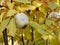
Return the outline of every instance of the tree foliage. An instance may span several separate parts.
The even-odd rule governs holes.
[[[46,40],[50,41],[48,43],[51,45],[59,45],[60,43],[60,22],[59,24],[60,20],[60,0],[0,0],[0,45],[4,45],[1,43],[3,43],[3,39],[2,36],[3,38],[2,34],[2,30],[3,32],[6,27],[7,29],[8,33],[7,31],[8,35],[15,37],[14,38],[14,42],[18,44],[15,45],[20,44],[22,45],[21,39],[22,41],[21,37],[23,34],[24,42],[26,45],[27,45],[27,40],[29,43],[28,45],[34,45],[32,44],[39,45],[46,45],[45,41],[46,43]],[[19,29],[16,27],[15,19],[15,15],[19,13],[23,13],[27,15],[29,19],[29,23],[25,28]],[[33,35],[33,42],[31,41],[32,37]],[[33,29],[33,33],[31,33],[32,31]]]

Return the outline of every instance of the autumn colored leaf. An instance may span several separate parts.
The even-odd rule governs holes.
[[[15,15],[16,14],[16,10],[12,9],[7,12],[7,16],[5,17],[10,17]]]
[[[14,5],[14,1],[13,3],[9,2],[7,2],[7,5],[9,9],[13,9]]]
[[[31,3],[31,1],[27,0],[15,0],[16,2],[20,2],[26,4],[27,3]]]
[[[51,26],[52,22],[51,20],[47,19],[46,20],[46,25]]]
[[[8,19],[4,19],[0,27],[0,33],[2,33],[2,32],[7,26],[10,20],[10,18],[6,18]]]
[[[7,28],[9,32],[8,34],[12,36],[15,36],[15,34],[17,30],[15,22],[15,18],[12,18],[9,23],[7,27]]]
[[[2,30],[3,32],[6,27],[7,29],[8,41],[9,45],[11,45],[12,44],[13,45],[12,43],[14,43],[14,45],[55,45],[60,45],[60,0],[0,0],[0,45],[4,45],[5,42],[2,34]],[[23,17],[26,15],[28,19],[28,22],[30,23],[26,24],[25,26],[24,23],[25,24],[26,22],[25,18],[26,20],[26,18]],[[23,27],[21,28],[19,27],[18,29],[17,25],[18,24],[18,25],[21,24],[20,26],[23,25]],[[17,16],[18,22],[17,24],[16,22],[17,22],[16,18],[15,19],[16,13],[18,17]],[[20,13],[22,13],[26,14],[23,16],[23,14]],[[19,14],[21,14],[20,16],[22,17],[19,17]],[[19,22],[20,21],[22,21],[22,23]]]
[[[47,34],[48,33],[44,31],[43,28],[41,28],[39,24],[35,22],[31,21],[30,24],[32,27],[37,29],[39,33],[43,35]]]

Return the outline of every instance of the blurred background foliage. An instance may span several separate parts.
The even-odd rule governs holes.
[[[60,0],[0,0],[0,45],[3,45],[3,39],[2,30],[3,32],[6,27],[7,29],[8,36],[9,35],[11,36],[14,37],[14,45],[56,45],[60,45],[60,22],[59,24],[60,21]],[[14,18],[17,13],[24,13],[28,16],[29,20],[29,25],[28,23],[27,27],[20,29],[19,29],[16,27],[15,18]],[[10,40],[12,40],[10,38],[8,39],[9,45],[11,45],[10,42],[11,44]],[[59,13],[59,16],[54,14],[56,13],[55,12],[56,12]],[[22,42],[22,37],[24,39]],[[53,14],[50,13],[54,12]],[[23,43],[24,41],[24,44]]]

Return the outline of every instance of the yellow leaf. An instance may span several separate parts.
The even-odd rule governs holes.
[[[26,38],[30,40],[31,39],[30,30],[30,26],[27,26],[25,30],[24,28],[25,31],[24,32]],[[29,34],[29,35],[28,36],[28,34]]]
[[[9,32],[8,34],[12,36],[15,36],[15,33],[17,30],[15,22],[15,18],[12,18],[10,21],[9,26],[8,24],[7,28]]]
[[[39,10],[45,15],[46,15],[48,7],[47,9],[46,6],[42,6],[38,8],[40,9]]]
[[[15,13],[16,15],[16,10],[12,9],[10,9],[7,13],[7,17],[14,16]]]
[[[49,35],[49,39],[50,45],[59,45],[59,42],[57,38],[53,36]]]
[[[10,18],[6,18],[8,19],[4,19],[0,27],[0,33],[2,33],[2,32],[7,26],[9,22]]]
[[[23,5],[25,6],[20,6],[22,7],[18,6],[18,9],[22,12],[26,11],[27,10],[35,10],[37,8],[35,6],[31,5],[25,5],[27,6]]]
[[[58,0],[56,2],[58,6],[60,5],[60,1]]]
[[[3,45],[3,43],[0,43],[0,45]]]
[[[11,9],[14,7],[14,1],[13,3],[9,2],[7,2],[8,8]]]
[[[60,31],[58,34],[58,39],[60,43]]]
[[[18,9],[22,12],[26,11],[27,9],[28,11],[27,7],[19,7],[18,5]]]
[[[39,24],[43,24],[45,19],[42,17],[40,17],[39,20]]]
[[[34,6],[38,7],[42,5],[42,3],[34,1],[33,4]]]
[[[47,40],[49,36],[48,35],[44,35],[41,37],[45,40]]]
[[[35,6],[31,5],[29,5],[28,8],[30,10],[35,10],[37,8]]]
[[[27,3],[31,3],[31,1],[27,0],[15,0],[16,2],[20,2],[26,4]]]

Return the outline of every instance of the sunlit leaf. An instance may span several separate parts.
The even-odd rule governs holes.
[[[29,10],[35,10],[37,8],[35,6],[31,5],[28,5],[20,7],[18,5],[18,9],[22,12]]]
[[[33,4],[34,6],[38,7],[42,5],[43,4],[37,1],[34,1]]]
[[[50,45],[58,45],[59,43],[57,38],[50,35],[49,34],[49,39]]]
[[[44,35],[41,37],[45,40],[49,39],[48,38],[48,35]]]
[[[57,17],[53,14],[52,13],[53,17],[49,17],[51,12],[54,12],[52,11],[59,13],[58,15],[60,15],[59,11],[60,13],[60,0],[0,0],[0,45],[4,45],[3,42],[4,44],[3,40],[4,42],[2,32],[6,27],[8,32],[7,31],[7,35],[10,35],[14,37],[14,41],[13,39],[14,45],[23,45],[22,40],[23,39],[24,45],[47,45],[46,43],[50,43],[48,45],[60,45],[59,42],[60,44],[60,26],[59,21],[60,23],[60,18],[54,18],[54,16]],[[24,29],[24,27],[20,29],[19,30],[16,26],[14,15],[15,17],[16,13],[24,13],[28,16],[29,20],[29,24],[27,24],[27,25]],[[12,38],[8,39],[8,41],[9,45],[13,45],[11,44],[12,42],[10,39]],[[31,41],[32,37],[34,37],[33,41]],[[32,31],[31,26],[33,29],[33,34]],[[48,39],[48,42],[45,41]],[[48,14],[48,18],[47,16]],[[23,34],[23,37],[22,36]]]
[[[28,11],[27,7],[22,7],[18,6],[17,9],[18,11],[18,9],[22,12],[26,11],[27,9]]]
[[[14,5],[14,1],[13,3],[9,2],[7,2],[7,4],[9,9],[13,9]]]
[[[60,4],[59,0],[56,1],[56,2],[59,7]]]
[[[26,3],[24,4],[28,3],[31,3],[31,1],[27,0],[14,0],[17,2]]]
[[[37,8],[35,6],[31,5],[29,5],[28,8],[30,10],[35,10]]]
[[[15,13],[16,15],[16,10],[12,9],[7,12],[7,16],[6,17],[14,16]]]
[[[15,22],[15,18],[12,18],[9,23],[8,27],[7,28],[9,32],[8,34],[12,36],[15,36],[15,34],[17,30]]]
[[[7,26],[10,20],[10,18],[6,18],[8,19],[4,19],[0,27],[0,33],[2,33],[2,32]]]
[[[25,29],[24,34],[25,34],[25,38],[26,38],[30,40],[31,39],[30,30],[30,26],[29,26]],[[28,34],[29,34],[29,35],[28,36]]]

